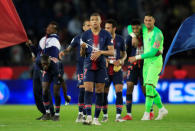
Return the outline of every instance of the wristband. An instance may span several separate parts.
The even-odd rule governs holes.
[[[141,55],[137,55],[135,56],[136,60],[141,60]]]
[[[129,35],[133,38],[135,38],[137,36],[133,33],[132,33]]]

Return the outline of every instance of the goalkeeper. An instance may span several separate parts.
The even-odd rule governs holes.
[[[150,120],[150,109],[152,108],[153,102],[156,104],[159,109],[159,113],[156,119],[154,120],[161,120],[164,116],[168,114],[168,112],[164,107],[161,101],[161,98],[159,94],[155,89],[158,82],[159,76],[159,74],[162,68],[163,62],[162,56],[163,48],[163,42],[164,40],[163,35],[160,29],[155,26],[154,27],[155,20],[153,16],[149,13],[147,13],[144,18],[144,24],[146,24],[142,27],[143,31],[144,50],[144,54],[135,56],[130,58],[129,59],[131,63],[136,61],[139,60],[144,59],[143,72],[144,85],[146,88],[146,95],[145,108],[145,112],[142,118],[142,120]]]

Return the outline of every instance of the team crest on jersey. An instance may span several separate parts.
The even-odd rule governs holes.
[[[153,46],[155,48],[159,48],[160,47],[160,43],[156,43],[156,41]]]

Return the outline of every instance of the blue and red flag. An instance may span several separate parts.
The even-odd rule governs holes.
[[[186,20],[182,23],[175,36],[167,53],[165,59],[162,71],[161,71],[160,75],[162,74],[164,70],[170,56],[175,54],[181,52],[195,48],[195,14],[193,14],[193,15],[185,19]]]
[[[10,46],[11,46],[25,42],[28,40],[27,36],[22,23],[19,17],[12,1],[13,0],[0,0],[0,48],[4,48]]]

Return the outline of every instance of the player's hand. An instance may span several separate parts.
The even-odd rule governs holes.
[[[119,60],[117,60],[113,62],[114,66],[120,66],[121,64],[120,65],[121,61]]]
[[[94,61],[98,59],[101,54],[101,51],[97,51],[93,53],[92,52],[91,58],[90,56],[91,60],[95,60]]]
[[[59,54],[59,59],[62,60],[64,55],[65,55],[64,52],[65,51],[61,51]]]
[[[129,57],[128,61],[131,63],[135,62],[136,60],[135,56],[131,57]]]
[[[132,45],[135,47],[137,47],[139,43],[139,40],[135,37],[133,37],[132,40]]]
[[[124,61],[123,61],[119,59],[119,60],[114,61],[113,65],[114,64],[116,66],[120,66],[124,64]]]
[[[26,41],[26,45],[28,46],[32,45],[32,41],[31,40],[27,40],[29,41]]]
[[[107,60],[106,58],[106,68],[108,68],[109,62],[108,58]]]
[[[69,103],[71,101],[71,97],[67,95],[64,97],[66,102]]]
[[[88,46],[87,45],[86,43],[83,43],[79,46],[82,46],[80,47],[84,49]]]

